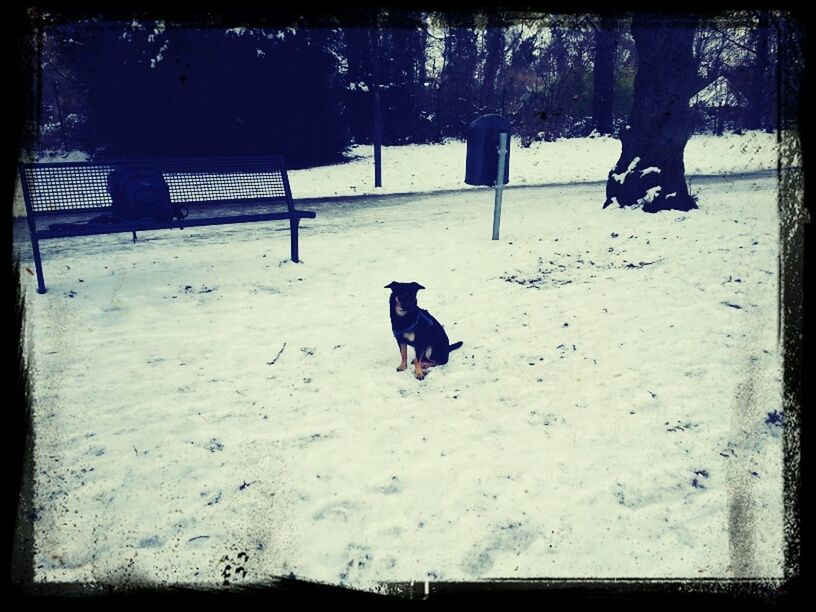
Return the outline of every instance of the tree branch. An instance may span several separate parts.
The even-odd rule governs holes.
[[[716,27],[712,26],[711,30],[719,34],[729,42],[755,55],[756,55],[756,50],[741,43],[735,40],[723,31]]]
[[[52,60],[48,59],[47,58],[46,62],[54,71],[65,79],[75,83],[79,85],[83,85],[83,83],[75,78],[69,76],[65,74],[58,68],[53,64]]]

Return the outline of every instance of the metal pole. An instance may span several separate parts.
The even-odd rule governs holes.
[[[373,82],[373,101],[374,105],[373,114],[373,139],[375,172],[374,183],[374,187],[382,187],[382,123],[380,89],[380,31],[379,12],[375,22],[376,26],[373,34],[374,38],[374,59]]]
[[[374,157],[375,170],[374,183],[374,187],[382,187],[382,132],[381,109],[381,104],[379,86],[376,82],[374,88],[374,126],[373,135]]]
[[[492,240],[499,240],[500,217],[501,213],[502,193],[504,184],[505,164],[505,159],[507,151],[507,144],[508,134],[504,133],[499,133],[498,161],[498,166],[495,190],[496,190],[495,197],[493,227],[493,231]]]

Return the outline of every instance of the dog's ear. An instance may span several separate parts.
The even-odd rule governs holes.
[[[411,289],[415,291],[422,290],[420,289],[425,289],[425,287],[415,282],[411,282],[410,285]]]
[[[395,281],[392,281],[392,282],[384,287],[384,288],[388,289],[392,289],[399,284]]]

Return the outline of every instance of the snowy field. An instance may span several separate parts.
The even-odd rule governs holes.
[[[554,186],[505,192],[501,241],[491,241],[492,190],[396,197],[315,206],[319,216],[302,224],[300,265],[288,261],[289,235],[282,222],[143,233],[135,246],[127,234],[47,241],[42,245],[48,294],[37,295],[27,233],[17,232],[26,302],[25,337],[31,377],[35,433],[35,579],[44,582],[187,584],[259,583],[278,575],[372,589],[381,581],[549,577],[783,577],[782,359],[777,340],[778,227],[776,179],[770,175],[693,180],[701,209],[687,213],[601,209],[605,194],[599,185]],[[422,282],[419,300],[464,347],[420,382],[407,371],[398,373],[399,353],[389,325],[387,284],[393,280]],[[733,148],[729,164],[716,154],[706,157],[731,172],[764,168],[767,145],[750,160]],[[600,176],[563,176],[564,181],[603,179],[618,153],[603,151],[588,156],[607,159]],[[291,173],[295,197],[309,195],[308,182]],[[417,182],[414,190],[434,190],[440,185]],[[517,183],[534,182],[519,170]]]

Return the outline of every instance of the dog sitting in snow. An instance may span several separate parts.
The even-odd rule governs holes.
[[[384,287],[392,290],[389,301],[392,331],[399,347],[401,359],[397,372],[407,369],[407,346],[412,345],[415,350],[415,358],[413,362],[416,378],[421,381],[426,375],[425,369],[438,365],[445,365],[448,361],[450,352],[461,347],[463,343],[461,341],[451,344],[441,324],[425,310],[417,306],[417,291],[425,288],[416,282],[402,283],[395,281]]]

